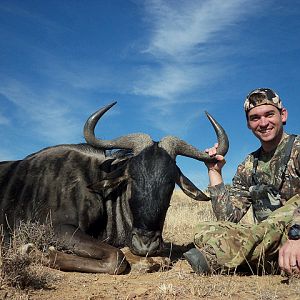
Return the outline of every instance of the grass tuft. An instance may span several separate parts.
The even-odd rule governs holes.
[[[45,259],[45,252],[48,250],[49,246],[56,246],[61,247],[60,241],[55,238],[53,229],[51,225],[44,225],[37,222],[21,222],[13,231],[8,243],[2,240],[0,252],[1,266],[1,285],[4,286],[6,285],[12,287],[23,290],[28,289],[36,289],[47,288],[53,282],[53,278],[47,270],[43,268],[43,262]],[[31,251],[24,251],[24,245],[28,244],[32,244],[28,249]],[[31,249],[34,244],[35,248]]]

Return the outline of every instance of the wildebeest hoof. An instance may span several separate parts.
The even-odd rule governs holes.
[[[48,261],[44,253],[37,248],[33,243],[27,243],[29,244],[22,245],[18,250],[20,255],[22,256],[26,255],[30,257],[33,261],[42,263],[43,264],[47,264],[48,262]]]
[[[32,250],[36,248],[34,244],[32,243],[28,243],[26,244],[21,246],[18,250],[18,251],[21,255],[30,254],[30,252],[34,251]]]
[[[54,246],[50,246],[48,249],[49,252],[55,252],[56,250]]]
[[[118,249],[116,257],[113,260],[113,262],[111,262],[112,268],[111,272],[107,272],[112,275],[116,275],[125,273],[128,269],[128,261],[127,261],[125,256],[123,252],[122,251]]]

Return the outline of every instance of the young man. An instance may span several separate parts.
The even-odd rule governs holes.
[[[233,180],[231,190],[226,189],[222,177],[222,168],[225,163],[224,157],[216,154],[217,144],[212,148],[205,150],[212,156],[216,156],[217,162],[207,164],[210,183],[208,189],[210,193],[213,209],[218,221],[201,223],[197,226],[194,241],[196,247],[183,254],[196,273],[210,273],[222,269],[231,270],[241,266],[259,267],[268,272],[277,260],[280,268],[288,273],[300,272],[300,194],[300,143],[300,136],[296,136],[285,133],[283,127],[287,121],[288,113],[278,95],[269,88],[259,88],[249,93],[244,104],[248,127],[259,140],[261,144],[260,148],[247,156],[245,160],[239,165]],[[252,205],[257,223],[253,225],[237,224]]]

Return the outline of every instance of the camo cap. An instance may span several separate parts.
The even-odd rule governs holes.
[[[272,105],[278,108],[278,109],[282,109],[283,108],[281,99],[280,98],[274,91],[268,88],[259,88],[250,92],[247,97],[244,104],[244,109],[246,113],[256,106],[258,106],[266,104]]]

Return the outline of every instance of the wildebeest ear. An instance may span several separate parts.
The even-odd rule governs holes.
[[[128,181],[128,175],[126,169],[126,164],[120,163],[116,169],[107,174],[106,175],[103,179],[99,181],[89,185],[88,187],[91,192],[95,192],[101,194],[105,199],[109,195],[115,191],[120,188],[120,187],[123,183]]]
[[[179,167],[177,167],[177,170],[176,183],[182,190],[184,193],[193,199],[199,201],[208,201],[212,199],[206,195],[193,184],[181,171]]]
[[[99,193],[102,197],[106,198],[117,189],[121,186],[122,183],[128,180],[128,176],[124,174],[123,176],[119,176],[119,177],[105,179],[87,186],[90,191],[92,192]]]

